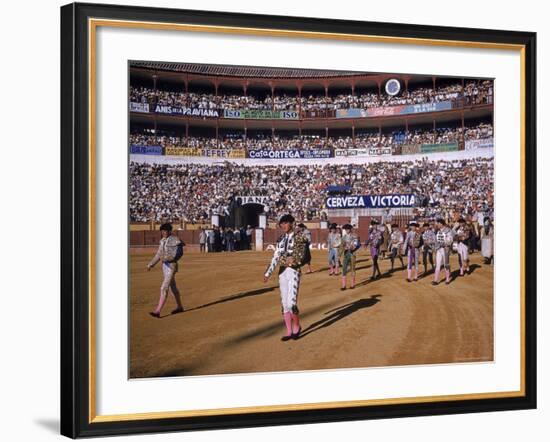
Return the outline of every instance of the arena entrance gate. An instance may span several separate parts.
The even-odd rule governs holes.
[[[230,204],[229,210],[231,223],[230,226],[238,228],[249,225],[254,228],[259,227],[260,223],[259,216],[267,210],[267,205],[270,197],[262,195],[241,195],[233,198],[232,204]]]
[[[241,207],[242,213],[242,226],[246,226],[249,225],[255,228],[259,226],[259,215],[264,212],[264,207],[262,204],[254,203],[246,203]]]

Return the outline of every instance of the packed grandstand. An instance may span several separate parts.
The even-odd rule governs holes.
[[[326,137],[319,135],[285,136],[265,134],[258,134],[244,138],[240,133],[226,133],[222,138],[208,137],[191,137],[179,136],[175,133],[164,133],[158,130],[154,133],[147,133],[147,131],[141,131],[130,134],[130,144],[136,146],[160,146],[164,148],[179,147],[244,150],[257,149],[323,149],[327,148],[338,149],[368,148],[381,147],[397,147],[401,145],[420,144],[441,144],[454,142],[487,139],[493,139],[493,129],[491,123],[479,123],[472,127],[464,127],[464,133],[462,127],[440,127],[435,130],[419,129],[412,129],[408,131],[394,131],[387,133],[372,132],[368,133],[357,133],[354,138],[350,136]]]
[[[273,68],[255,68],[175,63],[133,62],[130,67],[129,109],[130,113],[130,181],[129,208],[131,223],[143,223],[167,220],[196,224],[209,224],[214,215],[229,216],[235,201],[243,197],[260,197],[269,221],[290,212],[299,220],[316,221],[330,218],[331,211],[326,198],[334,191],[343,195],[415,195],[414,206],[408,207],[412,216],[422,218],[438,216],[451,217],[455,214],[470,215],[481,212],[492,216],[493,200],[493,81],[488,79],[470,79],[414,75],[382,74]],[[302,160],[297,164],[287,159]]]
[[[152,89],[143,86],[130,88],[130,100],[134,102],[145,103],[151,106],[159,105],[163,106],[171,105],[210,110],[225,109],[238,110],[242,109],[261,110],[314,110],[382,107],[398,105],[406,105],[452,101],[464,97],[467,104],[486,104],[492,102],[492,81],[485,80],[480,82],[470,82],[464,85],[464,91],[461,85],[457,83],[434,89],[423,87],[419,87],[405,92],[399,96],[381,96],[374,92],[366,92],[358,95],[346,94],[339,94],[331,96],[311,95],[299,97],[285,94],[276,96],[228,95],[217,95],[210,93],[199,93]]]
[[[316,165],[288,166],[282,165],[254,167],[226,162],[221,164],[181,164],[167,165],[130,163],[130,211],[132,222],[148,222],[154,216],[157,222],[163,219],[185,220],[191,223],[208,223],[213,214],[229,215],[229,205],[235,196],[264,196],[269,197],[262,203],[268,207],[267,214],[270,219],[275,220],[284,213],[292,213],[300,220],[326,219],[327,211],[325,200],[327,186],[337,186],[346,187],[348,193],[355,194],[365,193],[378,195],[405,194],[423,195],[415,211],[420,216],[439,216],[448,217],[454,209],[471,215],[478,210],[489,211],[493,204],[493,158],[479,158],[449,161],[444,160],[430,161],[425,157],[414,161],[394,162],[377,162],[360,165]]]

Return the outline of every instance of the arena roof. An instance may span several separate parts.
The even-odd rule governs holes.
[[[330,78],[348,76],[354,76],[372,74],[368,72],[306,69],[292,68],[258,67],[252,66],[238,66],[188,63],[166,62],[142,61],[130,61],[130,67],[139,68],[203,75],[233,77],[279,78]]]

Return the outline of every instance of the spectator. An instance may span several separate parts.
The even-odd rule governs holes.
[[[247,225],[246,233],[247,241],[248,248],[251,249],[252,247],[252,237],[254,230],[251,226],[252,225]]]
[[[199,241],[200,251],[201,253],[205,252],[206,239],[207,239],[205,230],[202,228],[200,228],[199,237]]]

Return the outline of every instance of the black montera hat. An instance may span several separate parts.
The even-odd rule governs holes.
[[[165,223],[160,226],[160,230],[163,231],[163,230],[171,232],[173,229],[172,225],[169,223]]]
[[[294,223],[295,220],[293,216],[289,214],[285,214],[287,215],[283,215],[279,220],[279,225],[283,223]]]
[[[298,227],[302,228],[306,228],[306,225],[302,223],[301,223],[297,225],[299,226]]]
[[[337,224],[335,223],[331,223],[329,227],[329,229],[335,229],[337,228]]]
[[[354,227],[352,225],[348,223],[349,224],[345,224],[341,227],[343,228],[341,229],[350,230]]]
[[[376,225],[380,223],[375,219],[371,219],[371,223],[369,224],[374,225]]]

